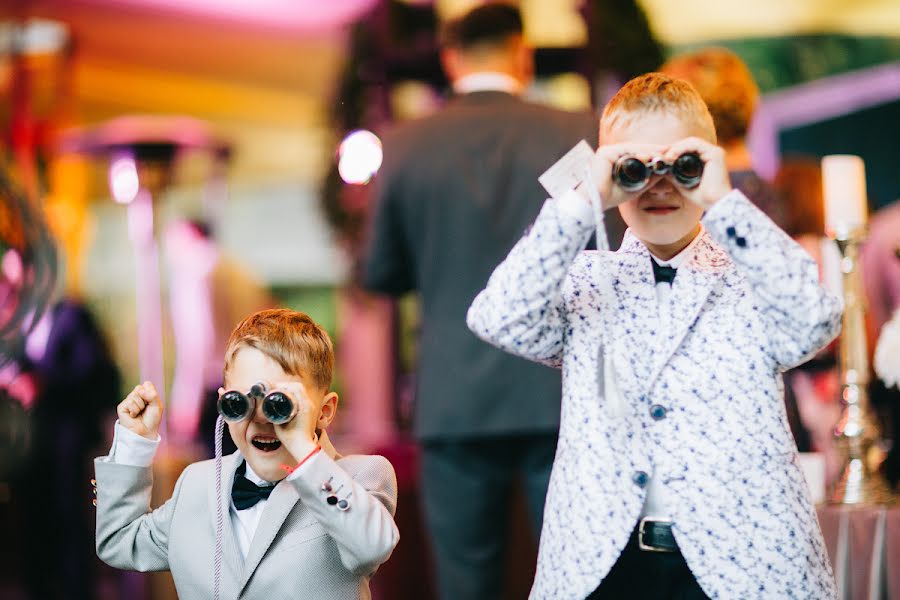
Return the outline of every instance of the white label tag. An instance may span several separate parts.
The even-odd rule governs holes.
[[[587,169],[591,163],[594,156],[594,152],[586,141],[582,140],[548,169],[538,178],[541,185],[545,188],[552,198],[559,198],[566,192],[576,187],[577,184],[585,178]]]

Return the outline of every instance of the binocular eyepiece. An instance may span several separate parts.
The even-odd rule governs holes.
[[[297,409],[293,399],[285,393],[278,391],[268,391],[267,385],[261,381],[253,385],[247,394],[234,390],[225,391],[219,398],[217,404],[218,412],[228,422],[238,422],[251,417],[256,409],[256,403],[262,401],[262,413],[268,421],[274,424],[283,424],[288,422],[296,415]]]
[[[685,188],[690,189],[699,185],[704,168],[704,164],[699,155],[692,152],[681,155],[671,164],[659,159],[655,159],[647,163],[635,157],[622,157],[615,163],[613,171],[613,180],[624,190],[630,192],[637,192],[647,187],[652,176],[661,176],[671,173],[678,184]]]

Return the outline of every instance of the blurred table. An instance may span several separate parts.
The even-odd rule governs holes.
[[[855,507],[823,505],[818,508],[818,515],[837,582],[839,598],[851,600],[900,600],[900,506]]]

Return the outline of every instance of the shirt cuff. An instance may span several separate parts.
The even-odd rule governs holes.
[[[117,421],[114,427],[114,436],[109,455],[105,457],[104,461],[127,466],[147,467],[151,465],[161,439],[158,434],[156,440],[150,440],[131,431],[123,426]]]
[[[592,207],[575,189],[571,189],[558,198],[557,205],[560,211],[568,215],[577,219],[586,225],[594,225],[595,221]]]

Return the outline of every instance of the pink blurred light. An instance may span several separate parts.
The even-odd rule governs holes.
[[[115,201],[121,204],[128,204],[132,202],[138,194],[139,188],[139,179],[136,165],[132,156],[120,156],[112,159],[109,170],[109,184],[111,192]]]
[[[347,135],[341,143],[338,151],[339,157],[338,170],[341,177],[347,184],[365,184],[376,174],[381,165],[383,157],[382,143],[374,133],[366,130],[356,130]]]
[[[307,30],[338,27],[348,24],[363,14],[373,6],[377,0],[334,0],[327,2],[320,0],[255,0],[251,2],[244,0],[116,0],[116,4],[127,4],[182,13],[190,13],[198,16],[223,19],[278,28],[299,29]]]

